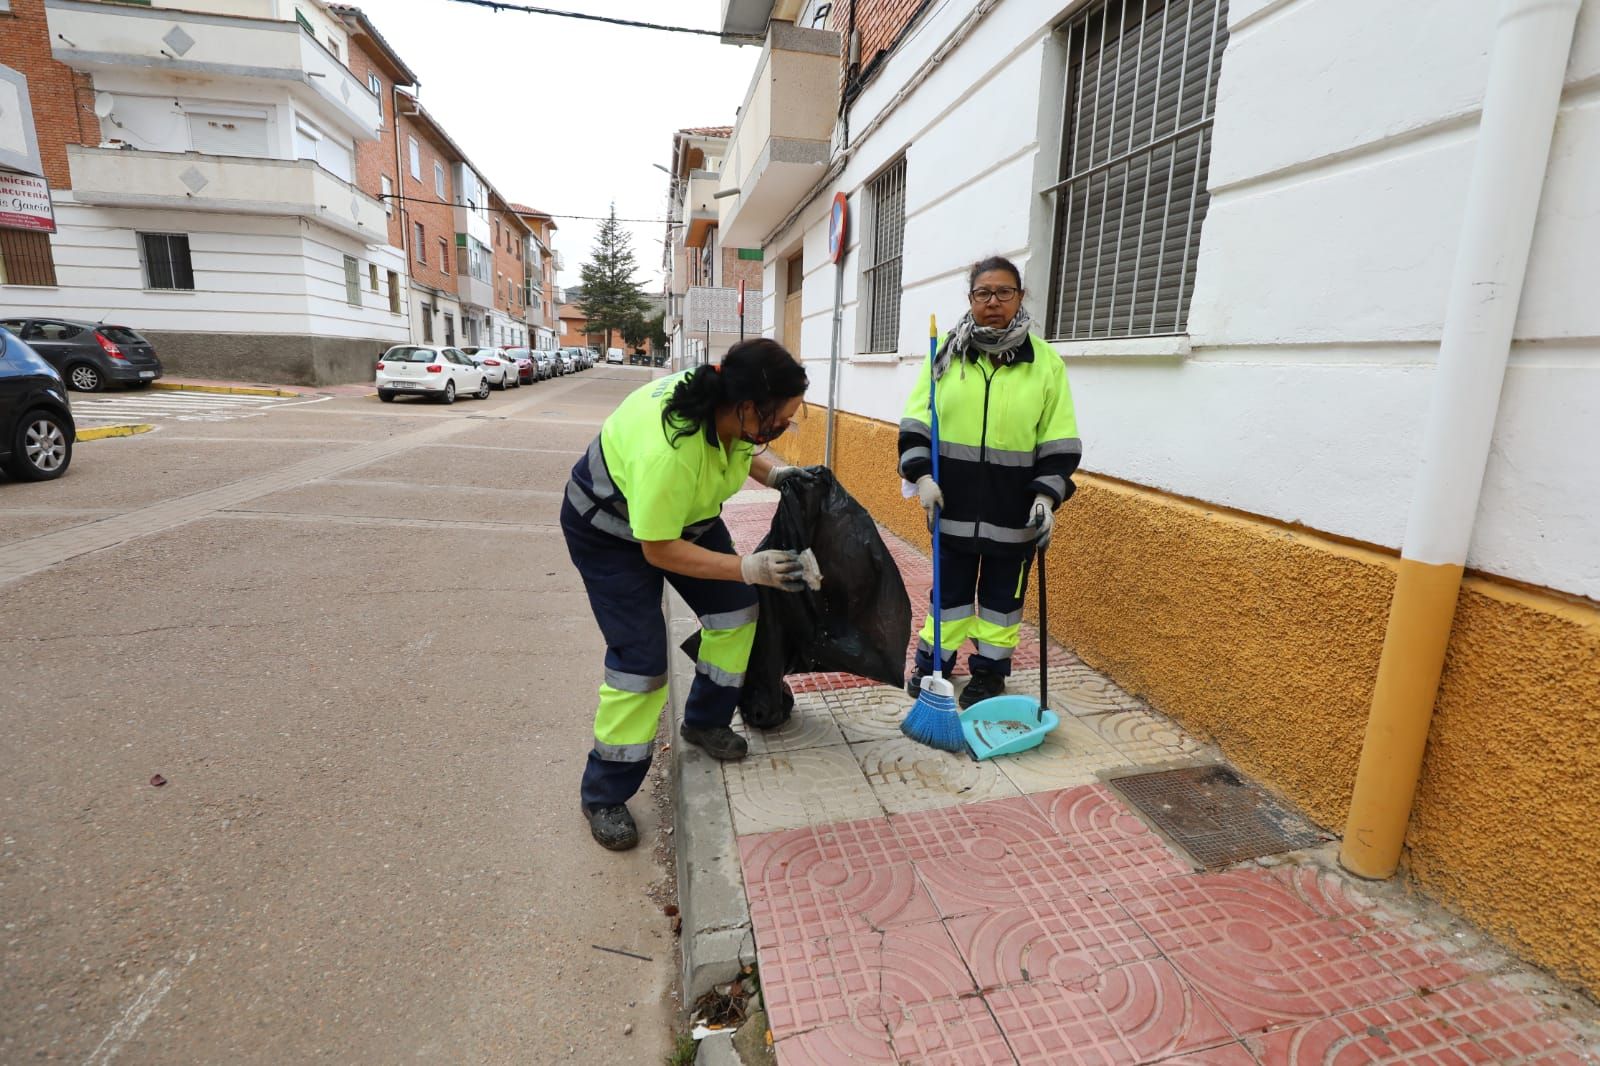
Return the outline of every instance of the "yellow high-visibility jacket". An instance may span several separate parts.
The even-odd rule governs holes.
[[[940,431],[940,485],[945,500],[940,529],[944,543],[954,549],[1006,556],[1030,554],[1037,533],[1026,526],[1035,495],[1047,495],[1059,506],[1076,489],[1071,479],[1083,454],[1063,360],[1047,342],[1031,334],[1010,363],[1002,366],[983,353],[954,354],[936,386]],[[931,361],[925,363],[905,407],[899,434],[900,473],[909,482],[932,473],[930,413],[927,402]]]

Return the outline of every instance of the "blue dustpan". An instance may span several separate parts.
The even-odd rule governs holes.
[[[1024,752],[1039,746],[1060,723],[1059,715],[1048,708],[1048,656],[1047,583],[1043,549],[1037,555],[1040,598],[1040,695],[1038,699],[1024,695],[1001,695],[980,701],[960,713],[961,728],[969,746],[978,760]]]

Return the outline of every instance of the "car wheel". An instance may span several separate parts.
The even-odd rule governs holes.
[[[381,401],[387,403],[394,402],[395,398],[395,395],[393,391],[383,390],[378,390],[378,396]]]
[[[490,384],[486,376],[481,379],[479,388],[475,394],[475,397],[480,400],[487,400],[490,394]]]
[[[70,368],[67,375],[68,382],[74,390],[86,392],[98,392],[104,388],[104,377],[98,369],[91,364],[79,363]]]
[[[36,409],[26,413],[19,421],[13,446],[13,454],[7,465],[7,471],[19,480],[42,481],[58,478],[64,474],[70,464],[72,453],[72,439],[66,421],[59,415],[46,409]]]
[[[456,391],[454,382],[447,382],[444,391],[441,396],[441,402],[445,404],[453,404],[456,399]]]

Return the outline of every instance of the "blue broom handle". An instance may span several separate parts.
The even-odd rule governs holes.
[[[940,547],[940,529],[942,508],[935,506],[933,514],[932,547],[933,560],[932,582],[934,649],[935,673],[943,677],[942,613]],[[929,393],[932,477],[942,492],[940,481],[940,452],[939,419],[936,403],[935,375],[937,351],[937,337],[935,331],[930,327],[929,362],[930,387]]]

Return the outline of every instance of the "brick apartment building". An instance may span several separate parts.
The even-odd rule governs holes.
[[[510,205],[497,194],[490,196],[493,251],[495,314],[492,325],[492,343],[503,346],[528,346],[526,266],[527,246],[532,232],[531,228]]]
[[[513,204],[509,207],[527,226],[530,232],[523,263],[527,302],[525,318],[530,330],[530,346],[542,349],[558,347],[560,328],[558,309],[560,302],[555,281],[560,264],[553,247],[556,224],[550,215],[522,204]]]

